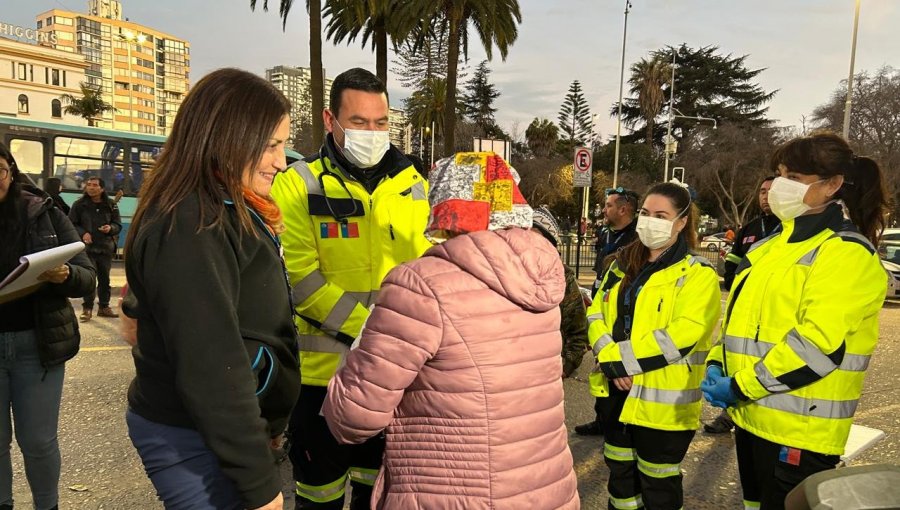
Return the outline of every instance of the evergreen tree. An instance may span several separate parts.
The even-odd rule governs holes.
[[[731,123],[762,127],[769,126],[772,122],[767,118],[768,104],[777,91],[765,92],[754,80],[764,69],[748,69],[746,65],[746,55],[736,57],[730,54],[721,55],[717,46],[709,46],[695,49],[683,44],[676,48],[670,46],[651,52],[650,60],[671,63],[673,52],[677,52],[675,83],[674,105],[677,115],[706,117],[716,119],[720,124]],[[648,125],[638,97],[626,98],[623,104],[623,123],[636,131],[625,140],[631,142],[638,141],[646,137]],[[651,129],[654,144],[662,146],[662,136],[666,133],[670,94],[669,83],[664,84],[665,105],[660,109]],[[673,134],[678,138],[688,138],[697,125],[696,121],[688,119],[673,119]],[[642,70],[638,67],[633,69],[630,82],[641,81],[642,77],[634,72]],[[611,107],[611,116],[617,115],[618,103]]]
[[[559,112],[558,123],[560,130],[560,141],[566,151],[578,145],[583,145],[587,143],[591,130],[591,115],[579,81],[575,80],[571,85]]]
[[[491,71],[488,66],[487,60],[483,60],[477,67],[471,80],[467,83],[465,92],[462,99],[463,115],[473,122],[476,127],[476,136],[483,137],[492,137],[497,135],[500,131],[496,124],[494,116],[497,110],[493,105],[495,101],[501,94],[489,80]]]

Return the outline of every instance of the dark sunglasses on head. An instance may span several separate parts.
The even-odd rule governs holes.
[[[618,194],[627,194],[628,192],[629,191],[625,188],[620,186],[618,187],[612,188],[608,188],[604,191],[607,196]]]

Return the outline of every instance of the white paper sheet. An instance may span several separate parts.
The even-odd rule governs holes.
[[[20,258],[20,265],[15,269],[0,282],[0,302],[16,293],[23,295],[28,292],[21,292],[36,286],[45,283],[38,280],[38,276],[50,269],[60,266],[85,249],[85,244],[81,242],[76,242],[47,250],[27,255]]]

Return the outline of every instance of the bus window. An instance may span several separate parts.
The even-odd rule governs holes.
[[[160,153],[162,149],[158,146],[131,144],[130,172],[130,177],[131,181],[130,186],[126,187],[126,193],[137,194],[144,180],[148,174]]]
[[[44,148],[42,142],[33,140],[15,139],[11,139],[9,148],[21,173],[26,174],[38,188],[43,187],[43,181],[42,174],[44,163]]]
[[[106,191],[110,193],[125,187],[125,179],[123,159],[123,144],[119,142],[67,137],[55,137],[54,176],[61,178],[63,190],[81,190],[85,181],[89,177],[98,177],[104,180]]]

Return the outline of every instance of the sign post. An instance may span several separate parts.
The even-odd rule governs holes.
[[[576,260],[576,278],[580,275],[581,257],[582,247],[588,234],[589,200],[589,193],[592,183],[592,151],[587,147],[576,147],[574,152],[573,171],[573,187],[582,187],[582,209],[581,218],[579,222],[579,227]],[[584,232],[581,231],[581,225],[584,225]]]

